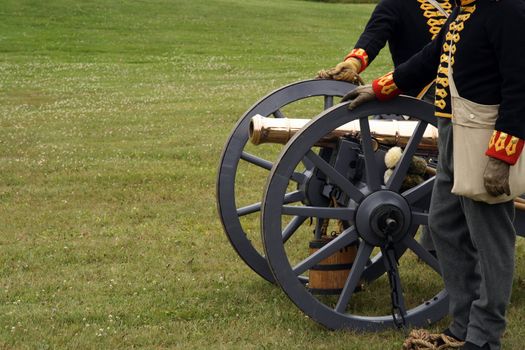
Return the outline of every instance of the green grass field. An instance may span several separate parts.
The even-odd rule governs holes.
[[[216,214],[215,180],[221,149],[238,118],[259,98],[284,84],[313,77],[318,70],[335,65],[353,45],[374,6],[370,4],[350,5],[288,0],[160,0],[144,1],[0,0],[0,349],[207,349],[400,349],[404,335],[395,331],[373,334],[328,331],[303,315],[277,288],[259,278],[237,257],[225,236]],[[509,326],[504,341],[507,349],[522,349],[525,295],[524,246],[520,239],[513,299],[509,312]],[[390,70],[391,63],[385,52],[363,76],[368,79]],[[436,331],[446,324],[446,320],[432,328]]]

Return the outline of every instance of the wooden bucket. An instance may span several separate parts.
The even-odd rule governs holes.
[[[357,253],[357,245],[349,245],[312,267],[309,271],[309,280],[308,287],[311,293],[327,295],[334,294],[338,294],[342,291]],[[332,237],[326,237],[319,240],[312,240],[309,245],[310,255],[331,241]]]

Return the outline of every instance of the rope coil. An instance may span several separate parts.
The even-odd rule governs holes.
[[[464,342],[455,339],[444,334],[430,334],[427,330],[421,329],[411,331],[408,338],[404,341],[403,346],[403,350],[450,350],[457,349],[461,348],[464,344]]]

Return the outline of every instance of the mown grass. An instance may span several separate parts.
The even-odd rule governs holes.
[[[1,0],[0,13],[0,349],[100,348],[255,349],[399,349],[404,335],[394,331],[372,334],[327,331],[304,316],[277,288],[261,280],[243,264],[230,247],[217,218],[214,186],[220,150],[235,122],[249,106],[271,90],[291,82],[312,77],[317,70],[335,65],[352,46],[374,6],[274,0],[163,0],[143,1]],[[523,246],[520,241],[516,282],[505,342],[510,350],[521,348],[524,295]],[[383,54],[366,73],[367,79],[390,69],[389,55]]]

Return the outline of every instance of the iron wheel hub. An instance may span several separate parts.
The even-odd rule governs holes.
[[[411,213],[409,205],[403,197],[397,193],[386,190],[381,190],[371,194],[364,199],[357,209],[355,224],[360,236],[368,243],[377,246],[381,246],[387,243],[390,235],[392,242],[400,241],[408,232],[411,225]]]

